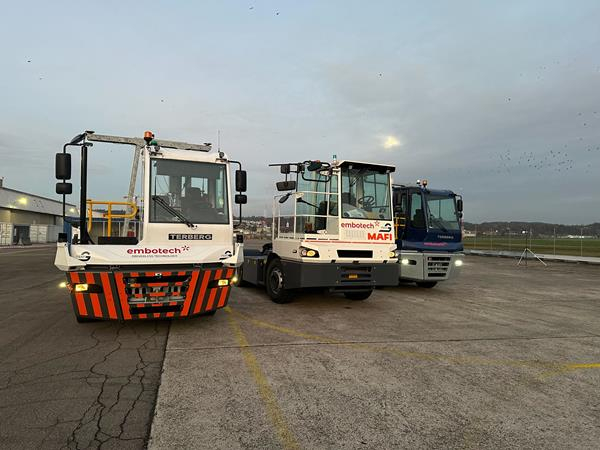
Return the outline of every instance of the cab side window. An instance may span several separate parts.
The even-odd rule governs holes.
[[[400,210],[400,214],[406,214],[408,208],[407,205],[407,195],[404,193],[402,193],[399,204]]]
[[[425,223],[424,206],[422,202],[422,198],[420,193],[411,193],[411,210],[410,215],[411,227],[419,229],[426,229]]]

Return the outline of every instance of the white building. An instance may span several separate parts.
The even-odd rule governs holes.
[[[62,202],[52,199],[4,187],[0,178],[0,245],[6,245],[51,242],[56,242],[58,233],[62,231]],[[66,204],[66,214],[73,216],[78,214],[75,205]]]

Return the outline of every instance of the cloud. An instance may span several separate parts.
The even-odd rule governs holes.
[[[19,20],[9,20],[0,32],[12,38],[4,40],[7,62],[32,58],[32,63],[5,63],[2,86],[8,87],[0,109],[0,176],[7,176],[7,185],[41,194],[54,195],[53,156],[66,140],[87,127],[106,134],[139,135],[150,128],[159,138],[197,142],[216,141],[217,130],[221,130],[221,148],[249,171],[249,203],[244,213],[270,214],[274,182],[281,177],[268,163],[337,158],[395,164],[397,182],[414,181],[417,178],[429,178],[431,187],[455,189],[464,195],[469,220],[528,219],[559,221],[596,221],[600,203],[597,173],[600,170],[600,68],[596,50],[599,39],[598,10],[592,1],[573,9],[568,3],[524,3],[516,8],[471,5],[397,6],[398,1],[377,8],[354,7],[342,2],[323,2],[318,8],[301,5],[275,23],[250,20],[219,3],[209,6],[163,7],[150,12],[165,18],[166,32],[142,39],[124,25],[101,40],[91,39],[103,31],[99,25],[85,39],[73,39],[69,30],[70,11],[57,11],[55,6],[34,16],[19,11]],[[98,145],[90,152],[90,196],[119,200],[127,190],[132,152],[117,146],[104,148]],[[151,49],[163,62],[141,76],[136,66],[125,63]],[[70,64],[73,54],[95,53],[110,58],[107,60],[121,70],[105,72],[106,58],[91,59],[82,70]],[[119,19],[123,22],[139,16],[134,7],[124,7]],[[198,16],[211,18],[204,27],[192,27]],[[92,12],[113,20],[109,7]],[[33,68],[44,68],[43,82]],[[74,162],[74,184],[78,163]]]

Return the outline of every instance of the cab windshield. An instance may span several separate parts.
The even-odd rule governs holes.
[[[384,171],[372,167],[358,166],[342,167],[341,176],[341,194],[340,199],[342,207],[341,210],[343,218],[371,219],[376,220],[391,220],[390,193],[390,183],[389,174]]]
[[[229,224],[228,197],[226,179],[226,165],[201,162],[161,159],[152,159],[150,163],[150,222],[159,223],[174,223],[181,222],[195,224]]]
[[[445,231],[456,231],[460,229],[458,214],[456,208],[456,204],[454,196],[427,194],[425,194],[427,205],[428,219],[427,221],[430,228]]]

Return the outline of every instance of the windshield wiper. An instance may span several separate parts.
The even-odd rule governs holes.
[[[178,218],[181,222],[186,224],[188,227],[193,228],[195,227],[195,224],[191,222],[188,218],[170,206],[162,197],[156,195],[152,196],[152,200],[161,206],[168,212],[172,214]]]
[[[448,232],[448,231],[444,226],[441,219],[440,219],[436,217],[430,216],[430,220],[433,222],[435,221],[443,232]]]
[[[297,197],[297,202],[305,203],[306,204],[313,207],[313,208],[318,209],[318,206],[315,205],[305,200],[300,197],[298,199]]]

